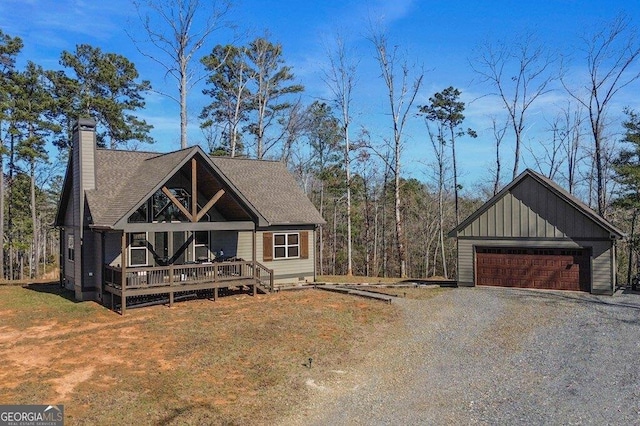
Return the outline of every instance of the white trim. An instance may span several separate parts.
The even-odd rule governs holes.
[[[145,234],[145,241],[148,241],[148,232],[129,232],[128,251],[128,259],[129,267],[147,266],[148,264],[149,253],[146,245],[142,247],[135,247],[132,245],[133,241],[133,236],[136,234]],[[132,254],[132,250],[142,250],[142,248],[145,252],[145,262],[142,264],[133,264],[132,261],[133,257]]]
[[[300,232],[273,232],[273,260],[299,259],[300,257],[301,242],[300,241]],[[297,235],[297,244],[289,244],[289,235]],[[285,252],[285,256],[277,256],[276,248],[284,248]],[[297,248],[297,256],[289,256],[289,250],[295,247]],[[277,236],[284,236],[284,244],[276,244]]]
[[[197,252],[197,247],[207,247],[207,257],[210,261],[211,253],[211,236],[209,231],[193,231],[193,235],[192,256],[193,261],[198,261]],[[198,232],[205,232],[207,236],[207,242],[204,244],[198,244],[196,236]]]

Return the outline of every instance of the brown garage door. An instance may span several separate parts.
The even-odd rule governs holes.
[[[482,285],[528,288],[589,291],[590,284],[589,269],[589,258],[586,250],[534,249],[477,248],[476,253],[476,284]]]

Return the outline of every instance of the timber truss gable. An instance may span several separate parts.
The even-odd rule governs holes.
[[[169,169],[162,179],[154,184],[137,203],[128,210],[115,224],[114,229],[130,228],[133,224],[172,223],[179,223],[196,225],[202,222],[223,222],[238,221],[259,223],[264,220],[234,187],[203,151],[197,146],[190,149],[192,153]],[[135,180],[145,179],[145,167],[155,167],[153,158],[145,161]]]

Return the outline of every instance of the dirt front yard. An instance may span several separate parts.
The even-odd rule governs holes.
[[[360,362],[388,334],[403,326],[395,305],[316,290],[307,290],[252,297],[244,294],[222,297],[215,302],[205,299],[176,303],[173,308],[157,306],[131,310],[123,317],[93,302],[76,303],[55,284],[40,284],[27,287],[0,286],[0,404],[64,404],[66,424],[268,424],[295,411],[314,395],[314,385]]]

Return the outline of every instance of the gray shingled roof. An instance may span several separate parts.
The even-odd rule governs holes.
[[[94,225],[101,226],[111,226],[124,216],[127,212],[147,198],[153,189],[171,176],[172,169],[194,151],[190,148],[165,154],[142,152],[97,149],[95,158],[96,172],[96,190],[87,191],[86,195]]]
[[[95,158],[96,170],[96,189],[87,191],[86,195],[94,226],[103,227],[112,227],[129,212],[145,200],[173,174],[186,158],[190,158],[197,152],[204,154],[200,148],[193,147],[165,154],[158,153],[97,149]],[[293,224],[321,224],[326,223],[283,164],[271,161],[243,160],[217,157],[211,159],[213,167],[225,177],[230,185],[239,191],[242,198],[272,225]]]
[[[324,220],[282,162],[221,157],[211,157],[212,162],[235,186],[253,206],[256,210],[260,212],[271,225],[300,224],[325,224]]]

